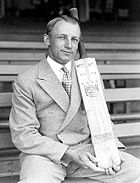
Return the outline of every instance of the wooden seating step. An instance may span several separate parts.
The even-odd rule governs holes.
[[[132,60],[133,62],[133,64],[139,64],[140,58],[140,54],[139,52],[135,53],[130,52],[126,54],[127,53],[120,53],[114,52],[116,53],[108,52],[110,53],[104,52],[99,53],[95,52],[90,52],[92,53],[88,53],[88,56],[92,58],[96,58],[97,63],[101,64],[100,63],[100,62],[105,63],[111,64],[109,63],[118,64],[132,64]],[[21,52],[15,53],[5,53],[7,52],[1,53],[0,51],[0,64],[20,64],[28,64],[35,63],[41,60],[42,59],[46,58],[46,54],[44,53],[19,53]]]
[[[113,50],[116,51],[140,51],[140,43],[130,43],[126,42],[126,43],[103,42],[85,42],[85,46],[87,50],[105,51]],[[44,42],[42,41],[38,42],[40,41],[0,41],[0,49],[1,51],[8,50],[12,51],[13,50],[32,50],[46,50],[46,46]]]
[[[12,142],[9,127],[8,119],[2,119],[0,122],[0,182],[3,181],[3,182],[11,178],[11,183],[18,180],[19,167],[19,163],[18,156],[19,152],[14,146]],[[125,112],[120,114],[115,113],[111,114],[111,118],[115,123],[114,128],[115,132],[118,137],[127,147],[127,151],[136,156],[140,159],[140,112],[126,113]],[[126,80],[130,79],[132,80],[136,80],[140,79],[140,64],[135,65],[135,63],[131,63],[130,65],[120,64],[107,64],[109,65],[101,64],[103,65],[98,64],[99,70],[104,81],[113,80]],[[38,57],[34,56],[33,53],[28,53],[29,57],[24,57],[23,60],[29,64],[24,65],[20,63],[20,65],[18,59],[25,54],[22,53],[18,53],[17,56],[12,56],[13,60],[11,63],[16,59],[17,63],[11,64],[2,64],[1,62],[0,69],[0,82],[5,83],[13,83],[17,74],[28,68],[32,65],[38,62]],[[108,104],[112,103],[116,103],[118,104],[124,102],[124,103],[131,102],[135,102],[140,101],[140,86],[128,88],[105,88],[105,97]],[[10,108],[12,104],[11,100],[12,96],[12,92],[10,88],[10,91],[5,92],[1,91],[0,96],[0,109],[5,110],[6,108]],[[89,183],[89,180],[80,180],[80,183],[83,181],[83,183]],[[64,183],[73,183],[77,181],[74,180],[68,181]],[[140,62],[138,57],[139,53],[137,53],[137,61]],[[130,58],[126,58],[132,61],[135,57]],[[108,59],[107,53],[103,53]],[[5,52],[5,58],[7,57]],[[121,56],[118,55],[119,58],[121,58]],[[42,52],[38,54],[43,54]],[[13,53],[8,54],[12,55]],[[30,63],[27,61],[30,60]],[[79,183],[79,180],[76,182]],[[1,55],[4,53],[0,53]],[[112,56],[113,58],[113,53]]]

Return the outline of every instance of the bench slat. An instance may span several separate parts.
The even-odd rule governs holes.
[[[18,53],[20,52],[16,53],[9,53],[3,52],[1,53],[0,51],[0,61],[27,61],[27,62],[31,60],[35,61],[39,61],[41,59],[45,58],[45,54],[43,53]]]
[[[16,75],[24,70],[25,70],[33,65],[0,65],[0,77],[3,75],[7,76],[8,75]]]
[[[140,66],[139,64],[135,65],[123,65],[119,64],[115,65],[107,64],[109,65],[105,64],[107,65],[98,65],[98,68],[100,72],[102,75],[108,74],[112,75],[111,74],[113,75],[120,74],[124,75],[129,74],[131,78],[132,73],[133,74],[140,74]]]
[[[16,78],[16,74],[15,76],[7,75],[3,75],[1,76],[0,74],[0,81],[3,82],[13,82]]]
[[[140,79],[140,65],[98,65],[98,68],[100,72],[102,77],[104,80],[115,79]],[[7,64],[9,65],[1,65],[0,68],[0,81],[12,81],[14,80],[16,75],[24,70],[25,70],[33,65],[34,64],[30,65],[11,65]]]
[[[116,135],[120,138],[129,138],[129,145],[131,143],[131,139],[130,138],[135,137],[139,137],[140,139],[140,122],[132,122],[134,123],[130,123],[116,124],[115,123],[114,128]],[[12,149],[14,148],[13,142],[12,144],[11,136],[10,132],[3,132],[5,133],[0,133],[0,150],[4,150],[9,149],[12,153]],[[139,141],[136,141],[134,142],[139,144]],[[16,154],[18,152],[14,150]],[[125,139],[124,142],[126,145]]]
[[[139,96],[140,90],[140,88],[119,88],[117,89],[106,89],[105,91],[105,95],[107,102],[114,102],[129,101],[133,101],[140,100],[140,94]],[[0,107],[7,107],[12,105],[11,101],[12,93],[10,92],[8,93],[0,93]],[[130,92],[132,89],[132,93]]]
[[[12,92],[7,92],[9,93],[0,93],[0,107],[11,107],[12,103]]]
[[[116,133],[118,137],[131,137],[136,136],[134,137],[139,136],[140,138],[140,122],[133,122],[135,123],[130,123],[116,124],[114,125],[115,133]]]
[[[136,61],[140,61],[140,53],[127,52],[129,53],[125,54],[127,53],[120,53],[114,52],[116,53],[111,52],[105,53],[107,52],[103,52],[95,53],[97,52],[92,52],[90,53],[89,51],[88,55],[91,57],[96,58],[97,61],[101,60],[104,61],[104,60],[107,61],[127,61],[129,62],[133,60]],[[3,52],[1,53],[0,51],[0,61],[28,61],[32,60],[37,61],[46,57],[47,56],[43,53],[22,53],[16,52],[18,53],[11,53],[13,52],[9,53]]]
[[[111,114],[111,120],[114,121],[121,121],[134,120],[140,120],[140,113],[127,113],[123,114]]]
[[[128,121],[133,120],[139,120],[140,122],[140,113],[128,113],[130,114],[124,113],[120,113],[122,114],[111,114],[110,117],[112,121],[127,121],[130,120]],[[9,127],[9,121],[0,121],[0,129],[8,129]]]
[[[17,49],[15,50],[24,49],[46,49],[46,44],[45,46],[44,42],[34,42],[30,41],[32,42],[18,41],[0,41],[0,49]]]
[[[131,101],[136,101],[140,100],[140,88],[116,88],[114,89],[105,89],[105,97],[107,102],[116,102]]]
[[[116,102],[131,101],[135,101],[140,100],[140,88],[116,88],[114,89],[105,89],[105,97],[107,102]],[[12,96],[12,92],[7,92],[9,93],[0,93],[0,107],[7,107],[12,105],[12,101],[11,100]]]
[[[133,60],[136,61],[140,61],[140,53],[138,53],[130,52],[126,54],[127,53],[120,53],[114,52],[116,53],[111,52],[107,53],[105,52],[101,52],[97,53],[93,52],[92,53],[88,53],[88,56],[91,57],[96,58],[97,61],[101,60],[105,61],[103,60],[110,61],[125,61],[129,62]]]
[[[102,50],[106,51],[110,50],[121,51],[119,50],[123,51],[121,50],[126,51],[131,51],[129,50],[133,51],[131,50],[135,51],[139,51],[140,49],[140,44],[138,43],[85,43],[85,48],[87,49],[94,50],[98,50],[98,51]]]
[[[9,149],[15,148],[14,147],[14,146],[11,139],[11,135],[10,132],[2,132],[4,133],[0,133],[0,150]]]
[[[128,74],[132,75],[130,74],[140,74],[140,64],[134,65],[120,65],[122,64],[114,65],[109,64],[107,65],[98,65],[98,68],[101,74],[104,75],[108,74],[113,75],[120,74],[124,75]],[[11,65],[7,64],[9,65],[0,65],[0,75],[13,75],[13,74],[15,75],[27,68],[32,66],[34,64],[28,65]]]
[[[140,49],[140,44],[138,43],[102,43],[98,42],[100,43],[85,42],[85,45],[86,49],[95,50],[118,50],[116,51],[122,50],[120,51],[124,50],[127,51],[125,50],[131,51],[129,50],[139,51]],[[32,49],[44,49],[42,50],[46,49],[46,44],[45,46],[44,42],[36,42],[32,41],[28,42],[22,41],[0,41],[0,49],[17,49],[15,50],[24,49],[29,49],[27,50]]]

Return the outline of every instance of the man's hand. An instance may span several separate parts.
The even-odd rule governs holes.
[[[120,152],[120,154],[121,164],[119,165],[112,165],[114,166],[106,169],[101,168],[97,166],[98,164],[98,160],[92,155],[88,152],[83,151],[79,151],[73,150],[68,149],[65,153],[63,157],[65,159],[69,159],[69,160],[74,162],[80,166],[84,168],[89,168],[93,170],[94,171],[99,172],[103,172],[108,175],[113,175],[120,171],[121,167],[121,165],[124,161],[124,159],[121,154]]]
[[[73,150],[68,149],[65,153],[66,154],[62,157],[65,159],[68,159],[74,162],[80,166],[84,168],[89,168],[93,170],[93,171],[100,172],[105,172],[105,170],[101,168],[97,167],[97,163],[98,163],[97,159],[88,152],[83,151],[79,151]]]
[[[125,161],[121,153],[119,153],[120,157],[121,163],[120,165],[116,165],[114,164],[112,168],[109,168],[105,169],[105,173],[108,175],[113,175],[121,170],[121,166],[124,161]]]

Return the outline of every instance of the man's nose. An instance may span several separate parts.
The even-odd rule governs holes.
[[[68,48],[72,48],[72,43],[71,39],[67,39],[65,43],[65,46]]]

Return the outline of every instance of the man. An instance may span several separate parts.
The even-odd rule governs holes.
[[[13,105],[10,116],[10,127],[13,141],[17,148],[22,152],[20,156],[21,167],[20,176],[20,183],[61,183],[67,177],[74,177],[78,178],[82,177],[86,177],[92,180],[91,182],[120,183],[140,183],[140,161],[134,157],[124,152],[120,152],[120,155],[122,162],[119,166],[115,165],[105,170],[103,168],[97,167],[98,160],[94,157],[94,152],[90,137],[90,133],[84,108],[75,71],[74,59],[77,51],[81,33],[79,25],[76,19],[66,16],[60,17],[50,21],[47,26],[47,30],[44,36],[44,40],[48,48],[48,54],[47,58],[36,65],[18,75],[18,76],[14,84]],[[72,80],[71,90],[68,94],[62,85],[63,83],[64,65],[70,71]],[[116,137],[116,142],[119,148],[123,148],[123,146]]]

